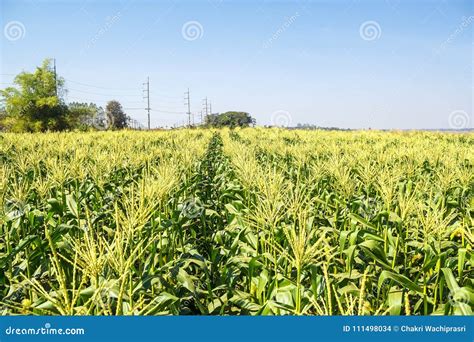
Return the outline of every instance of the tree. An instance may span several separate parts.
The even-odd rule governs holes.
[[[249,113],[243,112],[230,111],[225,113],[217,114],[212,114],[207,116],[205,124],[209,126],[216,127],[229,127],[233,128],[238,127],[247,127],[255,124],[255,119],[251,117]]]
[[[205,124],[206,126],[217,127],[219,126],[219,119],[218,121],[219,114],[210,114],[205,117]]]
[[[105,112],[107,118],[108,128],[115,129],[119,129],[126,128],[128,125],[129,118],[123,110],[122,105],[118,101],[112,100],[107,103]]]
[[[105,128],[105,117],[104,112],[102,108],[93,103],[85,103],[73,102],[68,105],[68,123],[69,127],[73,128],[84,129],[92,128],[101,129]]]
[[[13,131],[28,131],[32,132],[50,130],[60,130],[68,128],[66,114],[67,116],[67,107],[62,99],[65,92],[64,87],[64,80],[61,78],[57,78],[52,68],[50,59],[45,59],[42,64],[34,73],[23,72],[17,75],[14,80],[15,87],[8,87],[0,91],[1,99],[3,103],[5,114],[1,119],[3,128]]]

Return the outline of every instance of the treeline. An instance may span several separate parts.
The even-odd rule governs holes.
[[[0,91],[0,130],[15,132],[33,132],[71,130],[86,130],[119,129],[127,127],[130,119],[126,114],[118,101],[113,100],[109,101],[104,109],[93,103],[86,103],[74,102],[67,104],[64,99],[66,92],[64,79],[56,76],[50,59],[46,59],[33,73],[23,72],[17,75],[14,80],[14,86],[8,87]]]
[[[351,129],[348,129],[336,127],[324,127],[312,124],[303,123],[305,124],[298,123],[296,127],[289,127],[289,129],[309,130],[316,130],[335,131],[351,131]]]
[[[239,127],[246,127],[255,125],[256,120],[249,115],[251,114],[244,112],[231,111],[223,113],[207,115],[205,119],[205,125],[209,127],[228,127],[232,128]]]
[[[117,100],[112,100],[107,103],[105,109],[93,103],[72,102],[66,104],[65,97],[67,91],[64,78],[56,76],[51,59],[47,59],[33,72],[23,72],[14,77],[13,86],[0,90],[0,131],[21,132],[40,132],[49,131],[123,129],[129,127],[132,120],[124,111],[122,106]],[[255,120],[246,112],[229,111],[224,113],[207,115],[200,127],[246,127],[255,124]]]

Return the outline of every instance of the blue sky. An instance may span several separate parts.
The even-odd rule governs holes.
[[[23,70],[32,71],[46,57],[56,57],[58,74],[66,79],[69,101],[92,101],[104,106],[107,100],[118,99],[132,117],[146,124],[145,102],[142,98],[143,82],[150,76],[152,126],[169,126],[185,122],[184,92],[190,88],[191,108],[198,122],[203,97],[211,100],[213,113],[231,110],[248,111],[262,125],[274,123],[294,125],[302,123],[349,128],[465,128],[473,126],[473,38],[474,16],[472,1],[401,1],[236,1],[214,0],[192,1],[147,1],[141,0],[101,1],[21,1],[1,0],[1,43],[0,86],[7,86],[15,74]]]

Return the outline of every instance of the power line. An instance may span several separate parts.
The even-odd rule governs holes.
[[[182,108],[182,104],[181,106],[175,105],[171,105],[161,104],[161,103],[160,101],[160,105],[158,109],[171,109],[176,110],[174,109],[179,109],[178,111]]]
[[[73,88],[68,87],[70,88],[68,89],[75,91],[83,93],[91,94],[101,96],[118,97],[122,96],[133,97],[140,97],[140,95],[132,94],[110,94],[100,93],[89,91]],[[182,98],[176,97],[168,96],[157,94],[155,94],[155,96],[160,97],[171,99],[180,99]],[[155,93],[150,92],[150,94],[154,94]]]
[[[67,78],[64,78],[66,81],[80,85],[99,89],[112,90],[136,90],[136,88],[118,88],[99,86],[94,85],[86,83],[74,81]],[[154,95],[158,97],[162,97],[164,98],[180,100],[181,98],[177,96],[172,96],[159,92],[150,91],[150,95]],[[121,94],[111,95],[107,94],[90,92],[91,93],[99,95],[116,96],[140,96],[138,95],[131,95]],[[85,92],[85,90],[80,90],[71,88],[69,88],[73,90]],[[152,98],[152,96],[149,97]]]
[[[136,88],[118,88],[108,87],[98,86],[90,84],[74,81],[67,78],[63,78],[68,82],[69,82],[84,86],[100,89],[113,90],[136,90]]]
[[[150,94],[153,94],[159,97],[167,98],[172,99],[181,99],[181,98],[176,96],[172,96],[164,95],[161,93],[150,92]]]
[[[153,99],[158,99],[159,97],[159,102],[163,102],[167,103],[176,104],[182,105],[182,97],[176,98],[167,98],[160,96],[153,96],[153,92],[150,91],[150,98]]]
[[[101,102],[108,102],[108,100],[106,99],[90,99],[89,97],[85,98],[83,97],[71,96],[68,94],[66,94],[65,97],[68,101],[70,99],[80,100],[78,101]],[[136,101],[130,100],[126,100],[124,101],[120,101],[121,103],[125,102],[127,104],[144,104],[144,101]]]
[[[166,111],[154,109],[149,109],[152,111],[156,112],[165,113],[176,114],[187,115],[187,113],[174,111]]]
[[[115,97],[140,97],[140,95],[124,94],[109,94],[99,93],[87,91],[82,90],[73,88],[68,88],[71,90],[78,92],[83,93],[100,96]]]

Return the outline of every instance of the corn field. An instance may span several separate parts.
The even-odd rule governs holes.
[[[427,132],[314,131],[251,128],[231,130],[181,130],[148,132],[132,131],[79,133],[3,134],[0,138],[0,310],[2,315],[360,315],[471,315],[474,303],[474,236],[474,135]]]

